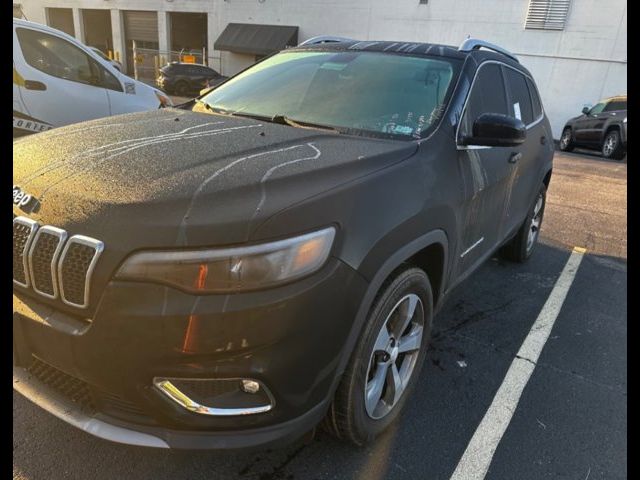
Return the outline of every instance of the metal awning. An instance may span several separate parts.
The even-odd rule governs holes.
[[[293,46],[297,45],[298,32],[299,28],[295,26],[229,23],[225,29],[217,39],[214,44],[214,49],[239,53],[258,55],[267,55],[281,50],[288,46]]]

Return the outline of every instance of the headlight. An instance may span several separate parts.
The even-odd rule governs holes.
[[[193,293],[231,292],[267,288],[300,278],[320,269],[328,258],[335,235],[335,229],[330,227],[319,231],[284,240],[252,246],[219,249],[151,251],[137,253],[128,258],[116,274],[116,278],[122,279],[159,282]]]
[[[627,117],[625,117],[623,121],[623,123],[625,123],[626,125],[627,121]]]
[[[163,108],[169,106],[173,106],[173,103],[169,97],[162,93],[158,91],[155,91],[156,96],[160,102],[160,108]]]

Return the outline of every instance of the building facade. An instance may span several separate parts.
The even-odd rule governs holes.
[[[14,5],[14,15],[19,11],[28,20],[46,24],[64,30],[86,43],[114,53],[131,73],[133,40],[140,47],[163,51],[178,50],[201,51],[211,67],[226,75],[233,75],[262,56],[243,49],[236,51],[216,50],[216,44],[230,24],[254,24],[297,27],[297,42],[318,35],[334,35],[363,40],[377,39],[427,42],[458,45],[468,36],[480,38],[502,46],[515,53],[536,79],[556,140],[566,119],[578,114],[585,103],[595,103],[599,98],[627,93],[627,0],[458,0],[267,0],[22,0]]]

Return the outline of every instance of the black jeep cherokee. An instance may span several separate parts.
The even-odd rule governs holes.
[[[96,436],[128,444],[180,448],[241,448],[294,440],[322,421],[340,437],[362,445],[395,420],[420,374],[434,316],[452,289],[499,248],[511,259],[524,262],[532,253],[538,238],[552,166],[554,144],[533,78],[508,51],[470,38],[459,48],[419,43],[347,41],[299,46],[267,58],[196,101],[174,108],[102,119],[34,135],[14,143],[13,271],[14,287],[14,388],[49,412]]]

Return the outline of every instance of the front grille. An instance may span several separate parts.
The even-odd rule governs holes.
[[[25,260],[31,240],[37,228],[37,223],[23,217],[16,217],[13,221],[13,281],[25,287],[29,285]]]
[[[35,357],[33,357],[32,365],[27,369],[29,373],[37,378],[43,383],[77,405],[83,410],[91,413],[95,412],[95,403],[93,399],[89,385],[83,381],[67,374],[51,366]]]
[[[29,263],[32,286],[35,291],[45,296],[56,299],[57,293],[56,263],[62,246],[66,237],[66,231],[54,227],[46,226],[39,229],[34,238],[29,255]]]
[[[101,413],[127,421],[132,421],[144,424],[153,424],[154,420],[145,414],[139,407],[116,394],[105,392],[42,361],[34,356],[31,364],[27,370],[30,374],[68,400],[74,403],[85,413],[90,414]]]
[[[79,243],[70,243],[66,250],[66,256],[61,264],[60,277],[62,285],[64,285],[64,297],[69,302],[78,305],[83,305],[85,302],[85,296],[86,280],[92,261],[96,254],[95,248],[85,244]]]
[[[91,276],[96,263],[104,247],[101,241],[81,235],[74,235],[67,240],[67,234],[64,230],[51,226],[40,227],[36,222],[24,217],[14,217],[13,222],[13,278],[15,283],[24,287],[33,287],[34,291],[49,298],[61,298],[63,302],[76,307],[84,308],[88,306]]]

